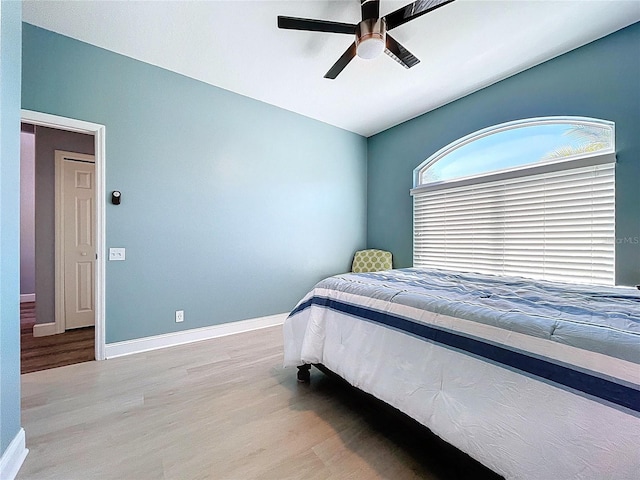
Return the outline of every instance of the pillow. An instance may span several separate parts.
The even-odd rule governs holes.
[[[392,256],[391,252],[374,249],[369,249],[365,250],[362,250],[355,253],[351,271],[355,273],[372,272],[392,269]]]

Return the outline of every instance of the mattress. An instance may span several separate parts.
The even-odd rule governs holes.
[[[507,478],[637,478],[640,456],[640,292],[629,288],[599,287],[530,281],[520,278],[450,272],[442,270],[413,268],[376,273],[338,275],[319,282],[291,313],[284,326],[286,366],[320,362],[357,387],[403,411],[449,442]]]

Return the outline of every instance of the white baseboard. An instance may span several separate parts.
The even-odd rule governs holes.
[[[37,301],[36,300],[36,294],[34,293],[30,293],[32,294],[20,294],[20,303],[33,302]]]
[[[284,313],[264,317],[260,317],[246,320],[199,328],[131,340],[105,344],[105,355],[107,359],[163,348],[235,334],[259,329],[283,324],[288,314]]]
[[[48,323],[34,324],[33,331],[33,337],[39,337],[53,335],[57,334],[56,323],[54,322],[50,322]]]
[[[5,480],[14,480],[18,473],[28,453],[28,450],[25,445],[25,431],[21,428],[0,458],[0,479]]]

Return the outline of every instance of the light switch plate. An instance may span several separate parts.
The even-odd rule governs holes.
[[[124,261],[125,259],[125,248],[110,248],[109,251],[109,260],[112,261]]]

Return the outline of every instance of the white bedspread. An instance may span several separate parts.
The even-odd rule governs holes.
[[[319,283],[299,304],[284,324],[286,366],[320,362],[355,386],[392,405],[430,428],[433,432],[506,478],[555,479],[639,479],[640,465],[640,368],[638,364],[640,306],[640,294],[629,289],[557,288],[549,283],[527,290],[520,279],[513,279],[511,294],[506,281],[487,288],[500,277],[481,278],[436,271],[436,287],[428,287],[431,271],[409,269],[377,274],[352,274],[337,276]],[[531,291],[544,294],[540,310],[531,299]],[[454,276],[455,289],[447,286],[442,274]],[[493,321],[488,314],[492,303],[497,313]],[[551,297],[562,299],[556,306]],[[514,298],[526,298],[519,304]],[[575,306],[570,302],[581,297]],[[584,294],[596,300],[585,300]]]

